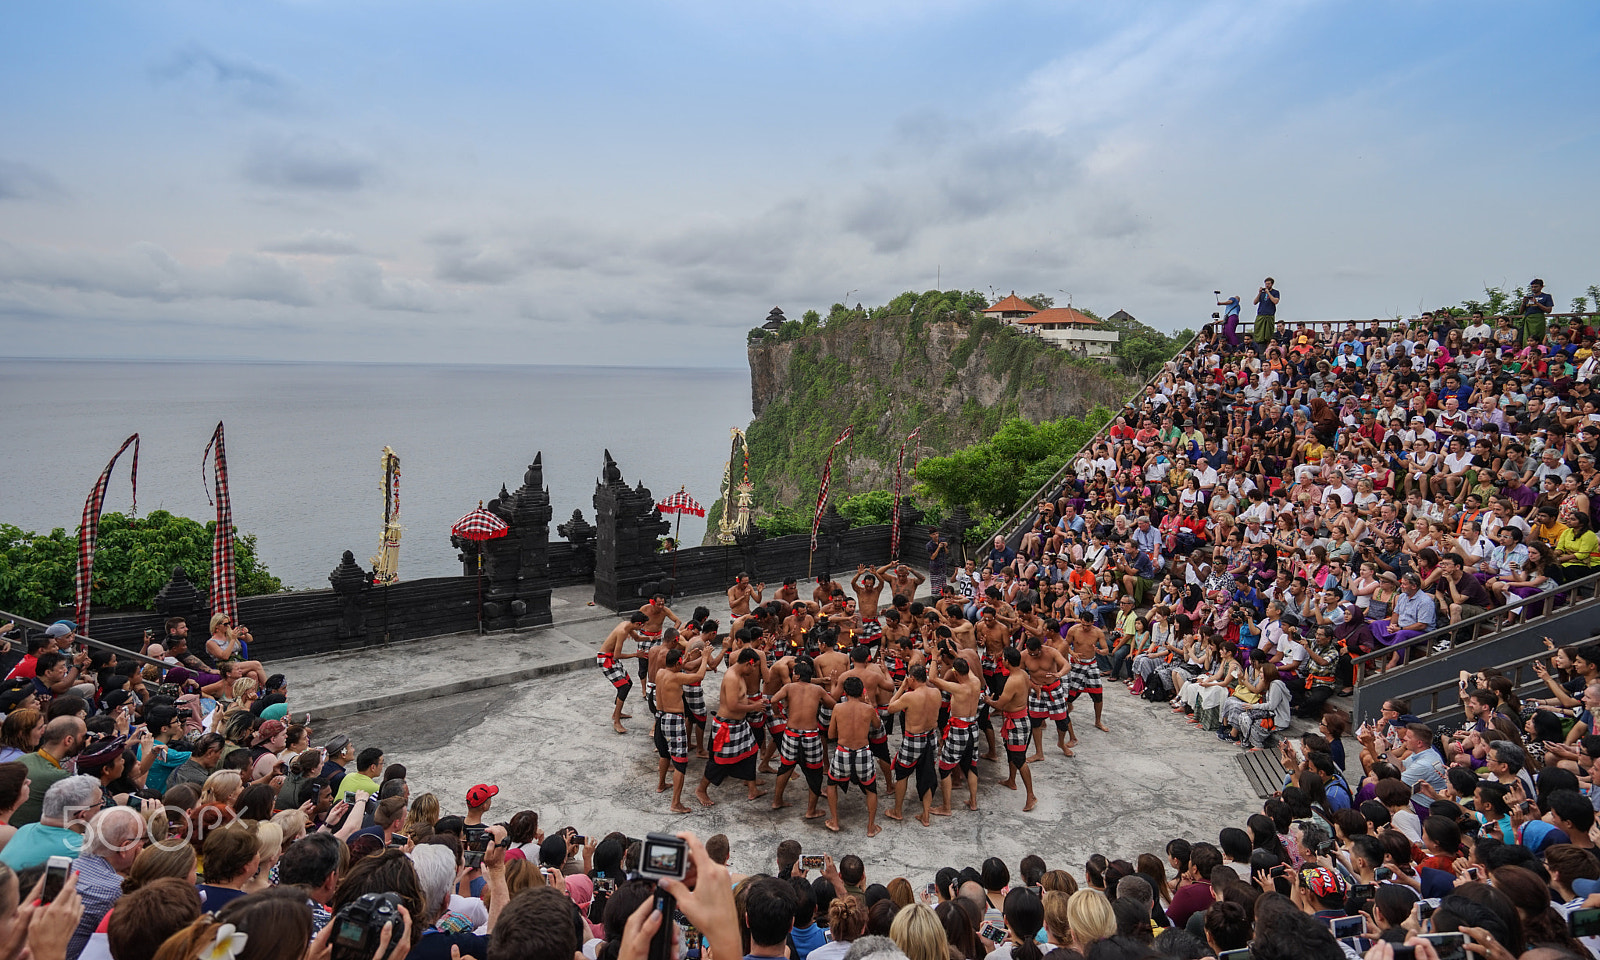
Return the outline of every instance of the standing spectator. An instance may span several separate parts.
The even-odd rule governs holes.
[[[1544,291],[1544,281],[1536,278],[1530,281],[1528,293],[1523,297],[1520,307],[1521,311],[1521,326],[1525,344],[1538,344],[1543,342],[1546,331],[1546,317],[1554,311],[1553,297]]]
[[[929,556],[928,562],[929,580],[931,595],[936,599],[942,595],[947,578],[949,551],[949,545],[942,540],[937,527],[929,529],[927,549]]]
[[[1253,347],[1257,353],[1263,353],[1275,335],[1275,316],[1281,293],[1274,288],[1274,279],[1268,276],[1252,302],[1258,307],[1253,333]]]

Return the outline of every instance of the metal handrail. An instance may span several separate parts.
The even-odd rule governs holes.
[[[1532,606],[1541,607],[1538,617],[1547,617],[1553,613],[1556,593],[1568,593],[1568,601],[1562,609],[1569,612],[1593,604],[1600,595],[1600,568],[1595,572],[1560,585],[1557,589],[1543,592],[1505,604],[1481,614],[1450,624],[1439,626],[1404,643],[1380,647],[1373,651],[1352,658],[1358,686],[1363,680],[1360,667],[1379,659],[1392,656],[1398,651],[1421,646],[1422,652],[1415,656],[1407,655],[1408,666],[1433,655],[1432,648],[1435,639],[1464,630],[1470,630],[1470,638],[1464,641],[1452,643],[1450,654],[1477,640],[1484,625],[1497,626],[1494,622],[1510,611]],[[1580,596],[1579,589],[1585,586],[1591,587],[1588,597]]]
[[[1443,716],[1456,711],[1450,707],[1439,707],[1440,696],[1447,690],[1454,694],[1453,700],[1459,700],[1459,678],[1453,678],[1418,689],[1401,697],[1411,702],[1412,708],[1411,712],[1425,722],[1431,723]],[[1545,684],[1535,676],[1533,680],[1524,679],[1523,671],[1534,663],[1551,657],[1554,652],[1545,648],[1535,652],[1498,665],[1493,668],[1512,677],[1512,691],[1522,700],[1522,690],[1533,687],[1545,689]],[[1419,711],[1417,707],[1419,698],[1428,697],[1429,707],[1428,711]]]
[[[172,664],[130,651],[123,647],[108,642],[96,640],[82,633],[76,633],[75,638],[89,646],[113,652],[122,657],[126,657],[142,664],[155,666],[162,669],[170,668]],[[0,621],[10,621],[20,625],[36,629],[48,629],[48,624],[0,610]]]

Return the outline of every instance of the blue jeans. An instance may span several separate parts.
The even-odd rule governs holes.
[[[1131,664],[1129,664],[1129,658],[1131,651],[1131,644],[1124,642],[1117,645],[1110,654],[1109,661],[1108,675],[1113,679],[1120,679],[1125,680],[1131,678]],[[1124,674],[1124,667],[1128,668]]]

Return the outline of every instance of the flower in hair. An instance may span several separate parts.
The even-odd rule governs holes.
[[[199,954],[198,960],[235,960],[244,949],[249,938],[246,933],[237,931],[233,924],[222,924],[217,930],[213,942]]]

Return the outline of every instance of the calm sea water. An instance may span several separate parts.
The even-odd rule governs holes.
[[[387,443],[401,457],[401,578],[408,579],[459,573],[448,532],[454,521],[505,486],[514,493],[536,451],[541,451],[554,514],[550,533],[577,508],[593,523],[592,495],[608,447],[630,486],[641,480],[660,500],[684,485],[707,508],[716,499],[729,446],[729,429],[751,420],[749,378],[745,371],[577,367],[115,362],[0,360],[0,520],[29,530],[76,529],[87,493],[125,436],[140,432],[139,511],[162,509],[203,520],[214,518],[201,477],[201,455],[218,420],[225,422],[234,523],[256,538],[269,570],[293,588],[323,588],[345,548],[364,565],[376,551],[382,524],[380,450]],[[110,488],[106,510],[129,509],[128,454],[123,455]],[[681,527],[685,542],[699,543],[705,521],[686,516]]]

